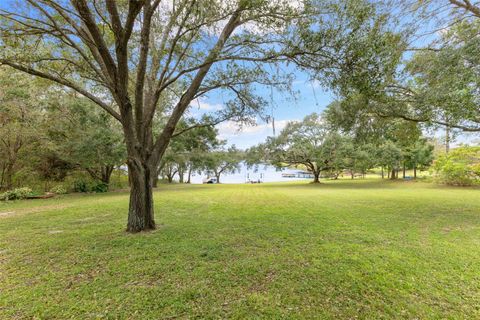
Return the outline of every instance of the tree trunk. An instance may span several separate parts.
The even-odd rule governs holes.
[[[2,171],[0,175],[0,190],[3,190],[4,186],[4,178],[5,168],[5,164],[2,164]]]
[[[393,181],[396,177],[396,172],[395,168],[392,168],[390,176],[390,177]]]
[[[406,166],[404,162],[403,164],[403,179],[407,178],[406,177]]]
[[[112,165],[107,165],[103,168],[102,169],[102,182],[106,184],[107,185],[111,184],[110,183],[111,176],[113,172],[114,168],[114,166]]]
[[[418,178],[417,177],[417,169],[415,164],[413,169],[414,171],[414,179]]]
[[[354,172],[352,169],[350,173],[351,173],[351,178],[353,181],[354,177]]]
[[[319,179],[320,173],[321,172],[315,172],[314,170],[313,175],[314,173],[314,179],[313,183],[320,183]]]
[[[217,174],[215,174],[217,181],[217,183],[220,183],[220,175],[222,174],[219,173]]]
[[[153,181],[152,172],[156,171],[150,169],[147,164],[143,164],[139,161],[132,160],[128,162],[128,166],[131,182],[130,201],[129,208],[127,230],[129,232],[135,232],[146,231],[155,229],[154,213],[153,206]]]
[[[184,171],[183,169],[179,169],[178,171],[179,179],[179,183],[183,183],[184,181]]]
[[[447,124],[445,132],[446,133],[445,142],[445,150],[447,154],[449,153],[450,149],[450,128]]]
[[[10,190],[13,186],[13,176],[14,172],[13,167],[15,166],[11,163],[7,163],[4,173],[5,188],[6,190]]]
[[[186,183],[189,184],[191,183],[191,176],[192,170],[193,169],[189,168],[188,173],[188,177]]]
[[[381,170],[381,174],[383,180],[384,178],[384,168],[382,165]]]

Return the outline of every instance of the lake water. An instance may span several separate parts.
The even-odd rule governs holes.
[[[258,168],[248,168],[246,165],[242,164],[239,171],[231,174],[222,174],[220,178],[221,183],[229,184],[233,184],[244,183],[248,181],[256,181],[260,180],[262,182],[276,182],[297,181],[301,180],[305,181],[312,180],[311,178],[288,178],[282,177],[282,173],[288,173],[295,174],[303,170],[287,168],[279,171],[278,169],[272,166],[259,165]],[[200,184],[207,178],[207,174],[192,174],[191,182],[196,184]]]

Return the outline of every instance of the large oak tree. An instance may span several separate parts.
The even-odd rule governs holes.
[[[228,90],[233,99],[225,103],[225,109],[220,112],[214,122],[227,119],[244,120],[262,109],[266,102],[254,91],[257,84],[287,89],[292,80],[290,62],[308,69],[309,63],[315,62],[316,72],[330,74],[345,60],[350,66],[357,57],[344,50],[359,29],[344,28],[346,13],[339,14],[343,7],[326,0],[274,0],[180,0],[176,1],[158,0],[27,0],[17,4],[4,4],[0,10],[0,64],[49,80],[87,97],[121,123],[127,151],[127,159],[131,188],[127,230],[133,232],[155,228],[152,194],[153,175],[172,137],[179,133],[176,127],[192,101],[214,90]],[[356,5],[347,14],[361,14],[362,0],[349,0]],[[155,119],[161,119],[162,127],[158,130],[154,129]],[[338,16],[342,23],[335,23]]]

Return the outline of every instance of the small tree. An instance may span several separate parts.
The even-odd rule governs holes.
[[[163,173],[167,178],[169,182],[173,182],[173,176],[178,173],[180,183],[183,183],[185,174],[187,175],[187,183],[190,183],[192,173],[201,170],[204,166],[206,155],[221,143],[217,138],[218,131],[211,125],[206,126],[201,124],[209,120],[202,119],[200,122],[192,117],[180,122],[178,128],[181,133],[174,136],[158,168],[157,176]]]
[[[408,164],[413,168],[414,172],[414,179],[418,178],[417,177],[417,169],[425,170],[427,168],[431,165],[434,159],[434,155],[433,153],[434,147],[432,144],[428,143],[426,139],[419,139],[415,144],[408,154],[407,157]]]
[[[233,145],[226,150],[221,150],[207,153],[205,164],[207,173],[214,174],[217,180],[217,183],[220,183],[220,178],[222,174],[227,173],[234,173],[240,169],[240,164],[242,161],[242,153]]]
[[[376,164],[376,159],[375,155],[376,151],[373,145],[369,144],[362,143],[356,142],[353,139],[344,137],[343,139],[343,143],[341,147],[341,153],[338,159],[337,170],[348,170],[350,173],[351,179],[354,179],[356,172],[361,173],[364,177],[367,171],[367,170],[373,168]]]
[[[339,160],[342,155],[342,146],[344,141],[338,133],[332,132],[324,122],[319,114],[314,113],[304,118],[301,122],[289,122],[286,127],[282,130],[278,137],[268,137],[267,142],[256,147],[255,150],[261,154],[259,158],[278,167],[297,165],[303,166],[314,175],[314,183],[319,183],[320,175],[322,171],[330,170],[334,169]]]
[[[105,112],[97,108],[88,100],[81,96],[64,93],[57,93],[56,99],[49,103],[48,111],[45,117],[44,123],[52,151],[56,152],[59,157],[87,172],[93,179],[101,182],[108,187],[111,175],[115,167],[122,165],[126,160],[126,153],[121,127]]]
[[[401,149],[392,142],[393,141],[388,140],[379,147],[377,155],[379,163],[382,167],[386,167],[389,171],[389,175],[390,179],[396,179],[398,170],[402,159],[402,153]]]
[[[42,111],[42,101],[39,97],[46,86],[27,75],[9,70],[0,69],[0,190],[5,189],[10,189],[13,187],[14,177],[20,168],[20,161],[33,150],[36,145],[42,141],[43,132],[40,127]],[[25,161],[25,166],[29,161]]]

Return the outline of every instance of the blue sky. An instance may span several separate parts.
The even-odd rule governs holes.
[[[314,112],[321,113],[334,99],[333,94],[322,88],[318,82],[310,82],[305,75],[298,73],[297,78],[293,83],[293,90],[297,92],[294,98],[288,94],[271,93],[270,89],[266,88],[259,89],[259,93],[271,103],[266,110],[267,114],[274,113],[276,133],[278,134],[288,121],[300,120],[307,115]],[[264,141],[267,136],[273,135],[272,123],[268,124],[259,119],[256,126],[245,126],[241,127],[235,123],[231,122],[227,122],[217,125],[221,139],[225,139],[229,145],[234,144],[239,148],[244,149]],[[213,113],[222,107],[222,99],[215,94],[210,97],[205,97],[193,102],[190,111],[193,115],[199,112]]]

